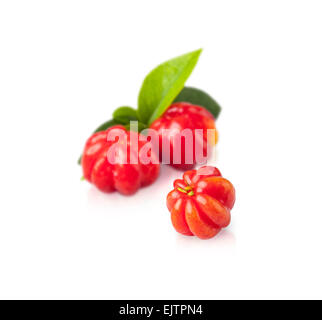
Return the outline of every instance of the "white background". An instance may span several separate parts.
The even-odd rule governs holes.
[[[205,299],[322,298],[322,214],[321,178],[322,36],[321,1],[84,1],[1,1],[0,6],[0,171],[0,298],[40,298],[155,299],[160,298]],[[96,126],[108,119],[115,108],[122,105],[136,106],[137,95],[144,76],[156,65],[168,59],[201,47],[205,50],[187,84],[204,88],[224,107],[217,123],[220,136],[216,161],[211,160],[236,187],[237,201],[232,213],[232,224],[212,240],[204,241],[179,235],[173,229],[165,203],[166,196],[180,172],[165,166],[158,181],[151,187],[140,190],[134,197],[124,197],[116,193],[108,195],[101,193],[86,182],[80,182],[81,169],[76,163],[85,141]]]

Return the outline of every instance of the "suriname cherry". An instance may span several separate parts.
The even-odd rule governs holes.
[[[202,156],[206,160],[210,155],[210,147],[215,145],[217,142],[217,132],[215,126],[215,120],[212,114],[203,107],[184,102],[179,102],[171,105],[162,116],[153,122],[150,126],[150,128],[157,131],[159,138],[159,152],[160,162],[169,164],[177,169],[186,170],[192,169],[198,162],[198,157]],[[186,148],[186,138],[183,134],[185,129],[191,130],[191,138]],[[186,156],[186,152],[191,152],[192,155],[188,160]],[[200,137],[196,130],[201,131]],[[167,130],[167,134],[163,133]]]
[[[152,148],[146,148],[149,143],[147,138],[139,133],[127,131],[123,126],[118,125],[111,127],[105,131],[95,133],[87,140],[82,157],[82,161],[83,175],[86,180],[92,183],[100,190],[104,192],[110,192],[117,191],[125,195],[130,195],[136,192],[140,188],[153,183],[158,177],[160,168],[159,161]],[[141,155],[142,151],[146,151],[146,159],[143,164]],[[109,141],[108,136],[119,138]]]
[[[208,239],[213,237],[219,233],[221,229],[229,225],[231,218],[230,212],[234,205],[235,201],[235,190],[233,186],[227,179],[223,178],[217,168],[208,166],[204,166],[197,170],[192,170],[185,172],[182,179],[178,179],[174,181],[174,189],[167,195],[167,205],[168,209],[171,213],[171,220],[173,225],[177,232],[187,236],[196,236],[202,239]]]

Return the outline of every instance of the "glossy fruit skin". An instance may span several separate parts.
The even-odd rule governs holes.
[[[234,205],[235,201],[235,190],[232,184],[226,179],[222,177],[220,172],[216,167],[204,166],[197,170],[192,170],[185,172],[182,179],[178,179],[174,181],[174,189],[167,195],[167,205],[168,209],[171,213],[171,217],[172,223],[177,232],[189,236],[196,236],[202,239],[210,239],[220,232],[221,229],[229,225],[231,218],[230,212]]]
[[[100,190],[107,193],[117,191],[125,195],[129,195],[133,194],[141,187],[146,186],[154,182],[157,178],[159,174],[160,166],[157,158],[155,154],[150,152],[149,154],[156,159],[156,163],[142,164],[138,156],[138,153],[147,141],[146,137],[134,132],[131,133],[138,145],[137,149],[131,147],[130,132],[120,125],[111,127],[105,131],[94,133],[87,141],[84,148],[82,159],[82,163],[83,175],[86,180],[94,184]],[[106,136],[110,133],[114,134],[122,134],[127,138],[126,143],[122,145],[115,144],[115,141],[108,141]],[[116,151],[124,161],[120,161],[113,164],[109,161],[107,156],[109,149],[114,145]],[[130,163],[131,156],[137,159],[136,163]],[[124,151],[126,147],[127,152]]]
[[[198,129],[203,129],[203,138],[202,136],[203,143],[200,149],[203,153],[204,158],[211,156],[207,152],[207,142],[213,147],[217,141],[217,130],[210,140],[209,142],[207,135],[207,129],[215,129],[215,120],[211,113],[204,108],[199,106],[184,102],[179,102],[171,105],[161,117],[153,122],[149,127],[157,131],[159,138],[159,153],[160,161],[164,163],[164,159],[162,159],[162,130],[167,129],[172,131],[177,130],[180,132],[185,129],[189,129],[193,130]],[[191,169],[196,165],[195,146],[196,141],[199,141],[200,139],[195,140],[197,135],[193,134],[193,142],[191,147],[193,152],[193,162],[189,164],[185,157],[185,145],[183,136],[181,139],[181,154],[177,156],[180,160],[180,163],[176,163],[174,155],[176,152],[180,153],[180,149],[174,147],[173,139],[168,139],[170,146],[170,154],[166,156],[170,159],[170,165],[181,170],[187,170]],[[176,132],[173,136],[177,136]]]

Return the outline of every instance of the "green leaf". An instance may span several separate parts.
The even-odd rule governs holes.
[[[142,123],[151,124],[156,119],[160,117],[184,87],[184,84],[193,70],[200,56],[202,49],[194,51],[170,60],[160,65],[154,69],[148,74],[143,83],[139,94],[138,105],[138,115]]]
[[[137,113],[137,111],[136,110],[132,108],[127,106],[117,108],[114,112],[113,115],[114,120],[121,123],[126,125],[127,124],[131,121],[133,121],[138,120]]]
[[[138,121],[137,122],[137,128],[133,128],[133,131],[137,132],[141,132],[143,130],[147,128],[148,127],[144,124]],[[128,130],[132,129],[131,128],[130,124],[129,122],[126,126],[125,124],[125,128]]]
[[[93,133],[93,134],[97,132],[104,131],[110,127],[118,124],[123,124],[114,119],[106,121],[97,128],[95,130]],[[78,164],[81,164],[82,155],[81,155],[78,160]]]
[[[215,119],[217,119],[220,113],[221,109],[220,105],[208,94],[205,92],[199,89],[191,87],[184,87],[183,89],[173,102],[189,102],[189,103],[201,106],[208,110],[210,112],[211,112]]]

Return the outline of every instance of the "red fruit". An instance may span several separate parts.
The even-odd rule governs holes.
[[[217,138],[216,131],[212,133],[210,140],[207,136],[207,129],[211,129],[215,130],[215,120],[211,113],[202,107],[184,102],[179,102],[170,106],[162,116],[151,124],[150,128],[157,131],[159,138],[159,153],[160,161],[171,165],[176,168],[184,170],[192,169],[197,163],[196,151],[199,151],[205,159],[209,156],[207,149],[207,144],[212,145],[216,144]],[[192,152],[192,157],[187,159],[185,156],[186,149],[185,144],[185,138],[181,134],[184,129],[188,129],[192,130],[192,139],[187,150]],[[170,135],[163,137],[167,143],[162,143],[162,129],[169,129]],[[195,130],[198,129],[202,129],[202,135],[198,136]],[[181,141],[181,151],[174,141]],[[170,146],[169,150],[167,151],[168,142]],[[162,156],[162,151],[164,152]]]
[[[83,152],[82,161],[83,174],[84,178],[95,185],[99,189],[104,192],[112,192],[116,190],[123,194],[128,195],[135,193],[140,187],[148,185],[154,182],[158,176],[160,167],[156,156],[151,149],[145,153],[153,161],[147,164],[143,163],[138,155],[142,149],[148,142],[146,137],[137,133],[128,131],[122,126],[114,126],[104,131],[93,134],[87,141]],[[117,142],[116,140],[108,141],[108,135],[114,137],[119,137]],[[137,148],[133,145],[137,143]],[[132,135],[132,140],[129,136]],[[110,154],[111,158],[108,157]]]
[[[227,180],[222,177],[218,169],[210,166],[206,166],[197,170],[193,170],[185,172],[182,180],[178,179],[174,181],[174,189],[167,195],[167,206],[171,214],[172,223],[177,232],[190,236],[194,235],[202,239],[208,239],[213,237],[223,228],[228,226],[231,218],[230,211],[233,207],[235,202],[235,190],[232,184]]]

